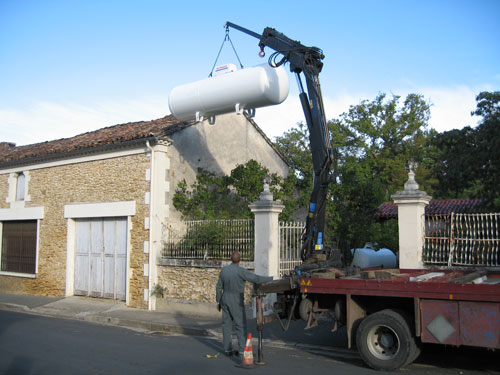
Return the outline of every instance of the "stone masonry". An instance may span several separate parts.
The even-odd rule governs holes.
[[[172,196],[179,182],[185,179],[188,184],[194,181],[198,168],[204,168],[219,174],[227,174],[237,165],[255,159],[270,170],[284,176],[288,173],[288,166],[271,142],[250,118],[233,114],[218,116],[215,126],[204,122],[195,124],[178,122],[172,115],[156,120],[116,125],[64,139],[17,147],[10,144],[0,148],[0,208],[3,220],[25,220],[31,215],[35,215],[38,222],[37,275],[12,275],[0,272],[0,292],[52,296],[72,295],[72,252],[74,252],[75,220],[92,217],[93,213],[85,210],[85,205],[96,204],[91,208],[126,205],[131,210],[115,216],[128,216],[127,302],[130,307],[155,309],[156,298],[150,294],[156,284],[167,287],[167,298],[215,303],[215,288],[221,266],[181,267],[157,264],[161,248],[161,226],[165,223],[176,223],[182,218],[172,205]],[[15,175],[25,171],[28,199],[11,202]],[[18,219],[16,209],[23,208],[31,214]],[[108,214],[101,211],[101,216],[113,216],[112,212]]]
[[[161,271],[158,278],[158,283],[164,290],[164,298],[171,299],[182,300],[192,302],[197,302],[216,303],[216,286],[221,268],[221,266],[207,264],[203,265],[201,260],[201,264],[195,267],[166,265],[160,267]],[[251,305],[253,289],[251,283],[246,283],[245,292],[245,305]]]
[[[44,168],[30,170],[29,190],[32,200],[26,203],[26,207],[44,206],[44,217],[40,222],[38,262],[38,273],[35,279],[0,275],[0,290],[4,292],[21,293],[46,296],[63,296],[65,292],[66,272],[67,221],[64,217],[64,206],[73,203],[92,203],[122,201],[136,201],[136,214],[131,218],[132,226],[130,233],[130,274],[129,306],[147,309],[147,304],[144,300],[143,290],[148,288],[148,279],[144,276],[143,267],[149,262],[148,255],[143,252],[144,241],[148,239],[149,231],[144,228],[145,218],[149,216],[149,206],[144,203],[144,192],[150,190],[150,182],[145,180],[146,170],[150,165],[150,157],[144,154]],[[0,208],[9,208],[9,203],[6,203],[8,174],[1,174],[0,179]]]

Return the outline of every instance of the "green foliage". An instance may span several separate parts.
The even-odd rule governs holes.
[[[167,288],[155,283],[153,289],[152,287],[151,296],[158,298],[164,298],[165,293]]]
[[[298,195],[295,200],[297,206],[302,207],[307,206],[312,189],[314,172],[312,165],[312,158],[309,145],[309,138],[307,126],[302,123],[298,123],[296,128],[292,128],[279,137],[276,137],[275,144],[278,149],[286,158],[291,168],[287,182],[294,183],[297,189]]]
[[[380,204],[390,199],[391,195],[402,188],[407,178],[405,167],[410,160],[418,161],[421,165],[419,172],[426,169],[426,164],[422,163],[427,159],[426,146],[430,132],[426,130],[429,114],[429,106],[420,95],[410,94],[400,106],[398,95],[388,99],[381,93],[372,102],[362,101],[359,105],[351,106],[349,111],[341,116],[340,120],[329,124],[338,154],[337,171],[337,183],[331,187],[333,197],[329,206],[329,226],[333,231],[336,240],[342,242],[346,240],[354,246],[360,247],[366,242],[382,242],[379,226],[373,216]],[[419,173],[420,178],[426,173]],[[388,238],[384,242],[391,242]]]
[[[246,164],[237,166],[231,171],[228,183],[233,187],[238,198],[248,204],[258,199],[260,194],[263,190],[263,183],[264,179],[269,173],[268,169],[263,167],[255,160],[249,160]],[[278,179],[276,174],[274,174],[274,184],[278,183]]]
[[[387,190],[387,196],[401,188],[407,178],[404,169],[410,159],[419,162],[425,158],[424,149],[428,134],[426,130],[429,114],[429,106],[420,95],[410,94],[404,101],[402,106],[399,105],[399,97],[394,95],[392,99],[386,100],[385,94],[379,94],[373,102],[364,101],[355,106],[351,106],[349,112],[342,115],[341,124],[349,130],[348,134],[351,139],[346,139],[348,146],[345,150],[343,144],[338,145],[340,154],[345,158],[355,157],[356,162],[362,161],[368,164],[374,176],[384,184]],[[353,153],[353,146],[356,148]]]
[[[476,147],[476,131],[470,127],[466,127],[460,130],[456,129],[435,135],[432,141],[433,145],[440,151],[435,154],[434,165],[434,172],[438,178],[439,184],[434,196],[442,199],[453,198],[465,198],[469,196],[470,192],[474,191],[477,183],[474,177],[477,166],[474,162]]]
[[[437,151],[433,156],[434,166],[434,173],[439,183],[435,198],[479,198],[484,200],[489,209],[496,211],[500,210],[500,193],[498,189],[500,182],[500,126],[500,92],[482,92],[476,97],[477,103],[477,109],[471,114],[483,117],[476,128],[466,127],[460,130],[457,129],[434,135],[432,142]]]
[[[189,187],[184,179],[178,185],[173,198],[173,204],[176,209],[181,212],[183,219],[194,220],[204,220],[250,218],[252,217],[249,205],[258,199],[264,188],[263,180],[266,176],[270,181],[270,189],[276,199],[281,199],[285,201],[285,209],[281,216],[284,221],[295,211],[296,205],[293,199],[287,199],[293,195],[295,186],[295,177],[291,176],[285,179],[274,173],[269,173],[269,170],[254,160],[250,160],[245,164],[236,166],[231,172],[229,176],[217,176],[212,172],[202,169],[198,169],[195,182]]]
[[[381,93],[373,100],[351,106],[348,112],[328,123],[334,150],[334,164],[332,168],[332,176],[335,183],[330,184],[330,196],[327,206],[327,243],[348,241],[352,247],[361,247],[366,242],[378,242],[380,246],[398,250],[397,221],[378,222],[373,215],[381,203],[391,200],[391,195],[402,188],[408,177],[405,169],[410,159],[419,163],[416,179],[421,188],[436,199],[455,198],[481,198],[490,203],[491,209],[500,209],[500,119],[500,92],[482,92],[477,97],[477,108],[472,114],[483,118],[476,129],[468,127],[439,134],[426,126],[430,115],[429,105],[421,95],[410,94],[402,102],[398,96],[388,97]],[[212,173],[200,169],[195,183],[189,187],[183,182],[179,184],[174,197],[174,206],[183,213],[184,218],[195,219],[245,218],[251,216],[248,205],[257,199],[263,188],[262,181],[269,171],[254,160],[238,166],[228,176],[216,176]],[[313,171],[307,126],[301,123],[276,138],[275,145],[287,159],[291,168],[289,175],[286,179],[271,174],[271,189],[276,199],[281,199],[286,207],[281,219],[286,220],[298,208],[307,206],[312,189]]]
[[[491,209],[499,211],[500,207],[500,190],[499,192],[500,181],[500,91],[495,92],[481,92],[476,98],[478,103],[476,111],[473,114],[484,117],[477,127],[477,149],[475,153],[477,157],[476,164],[478,167],[475,174],[476,180],[482,179],[481,189],[476,193],[478,197],[486,199]]]
[[[196,225],[193,230],[188,231],[187,233],[178,244],[179,248],[194,250],[212,248],[212,249],[221,250],[224,239],[224,234],[223,227],[219,225],[214,221],[207,220],[207,221],[200,222],[200,225]]]
[[[332,170],[334,184],[330,184],[330,199],[327,206],[327,233],[330,242],[342,243],[347,240],[352,246],[362,246],[366,242],[379,242],[394,250],[397,250],[397,231],[385,229],[390,234],[387,238],[380,223],[375,222],[374,215],[379,205],[390,198],[397,190],[401,190],[407,178],[405,167],[411,159],[420,162],[419,175],[424,180],[419,182],[431,190],[435,182],[429,175],[428,139],[432,132],[426,129],[429,116],[429,106],[420,95],[409,94],[402,104],[396,95],[389,99],[383,94],[379,94],[373,101],[364,101],[352,107],[338,119],[328,122],[335,158]],[[304,207],[309,201],[313,180],[313,170],[307,128],[303,123],[295,127],[276,139],[276,145],[290,162],[297,180],[297,187],[300,192],[298,203]]]
[[[228,178],[225,176],[217,176],[212,172],[200,168],[197,173],[195,182],[190,188],[184,180],[179,183],[173,198],[173,204],[175,208],[181,212],[184,218],[195,219],[209,219],[230,218],[236,214],[237,209],[230,198],[230,191],[228,185]]]
[[[231,255],[233,251],[239,251],[243,260],[249,260],[253,259],[254,249],[254,224],[252,220],[245,219],[241,220],[229,219],[231,220],[200,220],[188,221],[185,228],[179,233],[171,232],[169,238],[164,243],[162,255],[166,257],[179,258],[204,259],[230,259]]]

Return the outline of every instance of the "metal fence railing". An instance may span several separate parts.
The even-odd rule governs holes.
[[[236,220],[213,220],[185,221],[168,225],[163,228],[163,247],[162,256],[169,258],[212,259],[230,259],[232,254],[236,250],[240,252],[243,261],[253,261],[254,255],[254,221],[249,219],[241,219]]]
[[[163,227],[163,246],[162,257],[169,258],[200,259],[230,259],[232,252],[238,250],[242,256],[242,260],[253,261],[255,248],[254,241],[254,220],[203,220],[201,221],[187,221],[172,223]],[[305,226],[305,222],[279,222],[280,275],[287,275],[302,263],[300,253],[303,231]]]
[[[281,276],[287,275],[299,265],[302,263],[300,252],[302,241],[302,234],[305,227],[305,222],[280,222],[280,269],[279,271]]]
[[[466,266],[490,266],[495,267],[500,266],[500,213],[482,214],[452,214],[445,215],[433,215],[425,217],[425,230],[423,254],[424,263]]]

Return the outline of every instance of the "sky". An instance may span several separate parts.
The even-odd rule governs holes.
[[[226,20],[261,34],[265,27],[272,27],[305,45],[322,48],[325,58],[320,78],[327,119],[334,119],[363,100],[371,101],[380,93],[401,96],[401,101],[410,93],[422,94],[431,107],[429,126],[440,132],[475,125],[480,119],[470,115],[476,107],[475,97],[482,91],[500,91],[500,0],[335,0],[310,2],[305,0],[232,2],[148,0],[0,0],[0,142],[12,142],[21,145],[68,137],[116,124],[161,118],[169,114],[168,97],[173,87],[209,77],[224,37]],[[255,121],[272,139],[304,120],[294,77],[289,73],[290,95],[281,105],[257,109]],[[258,40],[236,30],[230,30],[229,35],[243,65],[249,67],[267,62],[258,56]],[[238,63],[232,48],[226,43],[217,64]]]

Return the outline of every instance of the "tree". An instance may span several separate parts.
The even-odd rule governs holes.
[[[380,204],[389,199],[392,194],[401,189],[407,178],[405,167],[410,159],[420,162],[419,175],[425,177],[418,181],[425,187],[431,188],[435,182],[430,177],[428,147],[428,141],[431,131],[426,130],[429,114],[429,106],[420,95],[409,94],[401,105],[398,96],[387,99],[385,94],[380,94],[372,101],[363,101],[358,105],[353,106],[338,119],[328,122],[334,149],[335,160],[332,173],[335,183],[330,185],[330,197],[327,213],[327,239],[340,244],[347,240],[352,246],[360,246],[369,241],[376,241],[395,250],[397,234],[394,225],[390,225],[392,235],[387,236],[372,216]],[[313,171],[306,125],[300,124],[295,128],[290,130],[276,140],[277,147],[289,159],[298,181],[298,187],[301,191],[300,205],[306,206],[312,187]]]
[[[285,207],[281,217],[285,221],[295,209],[294,199],[290,199],[294,191],[295,179],[293,175],[283,179],[275,173],[269,173],[269,170],[253,159],[246,163],[235,167],[228,176],[222,175],[216,175],[212,172],[199,168],[196,177],[196,181],[189,187],[184,179],[178,185],[173,198],[173,204],[176,209],[181,212],[183,219],[198,220],[230,219],[239,218],[251,218],[252,214],[247,206],[257,200],[264,187],[263,183],[264,177],[268,177],[270,184],[270,189],[276,199],[283,199]]]
[[[488,203],[491,208],[496,210],[500,209],[500,191],[499,193],[500,180],[500,91],[494,92],[482,92],[476,97],[477,103],[477,108],[472,114],[483,117],[477,128],[477,152],[473,154],[477,156],[476,180],[480,179],[482,182],[482,188],[476,193],[481,197],[487,199]]]
[[[239,206],[235,205],[229,197],[230,193],[228,177],[222,176],[217,176],[212,172],[199,168],[196,176],[196,180],[190,187],[183,179],[178,185],[173,198],[173,205],[177,210],[181,212],[183,218],[192,220],[213,219],[221,219],[230,218],[238,214]]]
[[[410,159],[421,163],[425,158],[425,147],[429,133],[426,129],[430,113],[428,105],[421,95],[409,94],[404,101],[402,106],[398,105],[400,97],[395,96],[386,101],[386,94],[379,94],[372,102],[362,101],[359,105],[351,106],[349,112],[342,115],[341,124],[349,129],[347,147],[340,146],[339,152],[346,158],[353,153],[353,145],[356,149],[356,159],[368,162],[374,176],[380,179],[387,188],[386,199],[403,185],[407,177],[404,169]]]
[[[338,183],[332,187],[332,200],[330,204],[330,226],[334,231],[337,241],[346,240],[355,246],[362,246],[366,242],[377,242],[395,250],[396,241],[389,241],[374,218],[378,206],[385,201],[390,200],[390,196],[401,189],[407,178],[405,168],[410,159],[419,162],[421,166],[418,172],[426,171],[426,146],[430,131],[426,130],[429,117],[429,106],[420,95],[409,94],[400,106],[398,95],[387,99],[385,94],[380,94],[372,101],[362,101],[359,105],[351,106],[349,112],[342,115],[340,120],[331,124],[332,139],[336,140],[339,158],[338,163]],[[419,177],[425,174],[419,173]]]
[[[476,149],[476,131],[470,127],[466,127],[460,130],[455,129],[434,135],[432,142],[438,151],[434,157],[434,172],[439,182],[436,190],[433,194],[435,198],[441,199],[456,198],[466,198],[470,196],[477,182],[475,179],[475,163],[474,161]]]
[[[309,142],[309,138],[307,126],[303,123],[298,123],[296,127],[290,129],[281,136],[275,138],[275,145],[278,149],[285,157],[290,167],[291,171],[289,177],[289,182],[294,181],[298,195],[295,199],[297,207],[306,207],[309,200],[313,185],[313,179],[314,173],[312,163],[312,159]]]
[[[492,210],[500,210],[500,195],[498,188],[500,181],[500,127],[500,92],[482,92],[476,97],[477,103],[477,109],[471,114],[483,117],[476,128],[466,127],[460,130],[456,129],[439,134],[434,135],[432,143],[438,151],[434,156],[434,172],[439,182],[439,186],[434,197],[441,198],[479,198],[484,200],[487,207]]]

